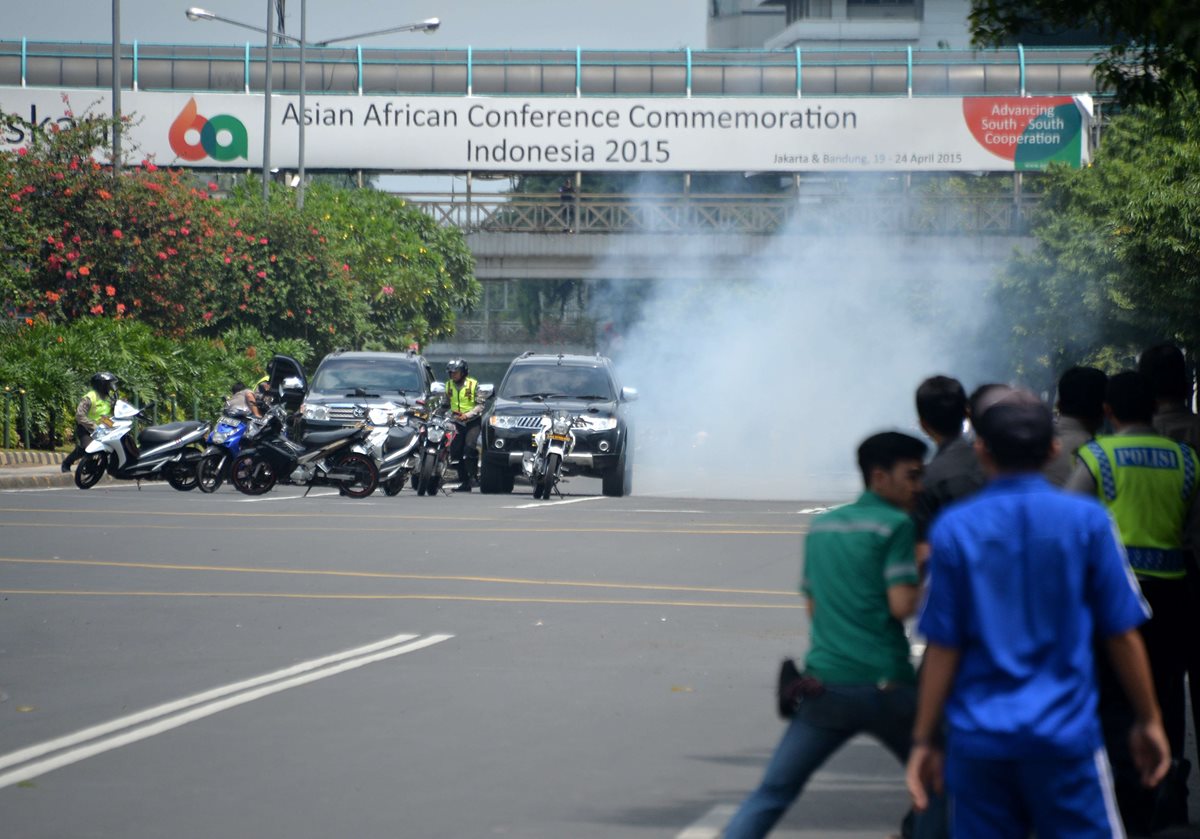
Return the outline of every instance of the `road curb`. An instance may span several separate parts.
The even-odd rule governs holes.
[[[6,449],[0,451],[0,467],[13,466],[53,465],[60,464],[65,457],[64,453],[56,451],[34,450],[22,450]]]
[[[50,474],[42,472],[35,474],[21,474],[27,470],[17,469],[0,470],[0,490],[16,489],[68,487],[74,487],[74,475],[70,472],[66,473]]]

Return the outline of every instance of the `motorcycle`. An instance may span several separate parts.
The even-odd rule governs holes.
[[[448,464],[450,446],[459,430],[459,425],[442,411],[438,410],[433,412],[421,425],[419,463],[416,474],[417,480],[417,492],[419,496],[434,496],[441,487]]]
[[[369,456],[352,448],[368,437],[369,430],[367,425],[308,433],[298,443],[288,438],[285,431],[287,413],[283,405],[277,404],[269,410],[250,450],[241,452],[231,461],[230,480],[239,491],[249,495],[262,495],[279,483],[305,486],[309,489],[317,485],[336,486],[347,496],[357,498],[369,496],[378,486],[378,471],[374,462]]]
[[[251,423],[255,421],[252,412],[244,408],[233,408],[225,411],[205,440],[208,445],[197,464],[197,483],[200,490],[205,493],[215,492],[223,483],[228,476],[230,463],[239,452]]]
[[[166,480],[174,489],[187,492],[197,486],[197,465],[201,452],[194,444],[199,443],[209,431],[209,424],[197,421],[180,421],[148,427],[137,433],[136,438],[130,433],[142,411],[124,400],[116,399],[112,417],[101,417],[75,473],[74,480],[79,489],[88,489],[95,485],[105,473],[118,480]]]
[[[419,464],[417,453],[421,437],[420,428],[409,424],[410,411],[392,403],[369,409],[366,418],[371,431],[363,442],[354,446],[354,450],[372,457],[379,474],[379,482],[387,496],[394,496],[400,492]]]
[[[572,453],[575,443],[575,427],[586,427],[586,423],[582,418],[564,410],[548,410],[542,414],[540,424],[532,439],[532,451],[523,453],[522,462],[523,473],[533,486],[533,498],[538,499],[549,499],[552,492],[558,492],[557,485],[561,477],[563,460]]]

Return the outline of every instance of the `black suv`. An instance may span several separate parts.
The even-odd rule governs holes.
[[[546,408],[562,409],[584,417],[589,427],[576,430],[576,442],[572,453],[563,463],[563,472],[602,478],[604,495],[623,496],[631,493],[633,464],[626,404],[638,397],[635,388],[621,387],[611,360],[602,356],[536,354],[527,352],[513,361],[503,379],[493,401],[484,414],[481,441],[480,486],[484,493],[512,492],[515,476],[522,473],[522,455],[531,449],[533,435]]]
[[[428,395],[435,378],[426,358],[411,352],[336,351],[324,357],[313,376],[300,411],[305,429],[325,429],[353,424],[363,419],[369,407],[389,402],[399,403],[403,397],[410,402]]]

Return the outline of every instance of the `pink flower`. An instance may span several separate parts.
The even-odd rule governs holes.
[[[381,290],[383,294],[387,296],[391,296],[394,292],[394,287],[390,286],[384,286]]]
[[[265,270],[262,270],[257,272],[256,276],[261,279],[265,279],[267,275]]]
[[[90,308],[90,312],[97,315],[102,314],[104,310],[102,304],[97,304]]]
[[[79,269],[79,274],[82,276],[90,276],[90,268],[87,266],[81,266]]]
[[[214,316],[213,311],[207,311],[202,316],[204,321],[210,321]]]
[[[116,307],[117,314],[123,314],[126,308],[124,304],[118,303]]]
[[[111,285],[105,285],[105,291],[108,297],[113,297],[116,293],[116,289]]]
[[[114,229],[112,232],[112,236],[117,239],[122,239],[123,235],[122,231],[118,229]]]
[[[259,239],[259,243],[263,245],[264,245],[268,244],[268,239],[264,237]]]
[[[225,264],[231,264],[232,260],[228,255],[224,259]]]
[[[17,150],[18,157],[19,156],[25,156],[27,153],[27,149],[23,147]]]
[[[217,191],[219,187],[216,182],[210,182],[206,185],[209,191]]]
[[[342,267],[343,272],[348,272],[350,271],[350,267],[349,265],[344,263]]]

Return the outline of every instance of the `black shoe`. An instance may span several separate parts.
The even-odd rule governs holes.
[[[65,461],[61,463],[61,472],[65,473],[69,473],[71,470],[71,465]]]
[[[469,482],[465,482],[456,486],[451,489],[452,492],[471,492],[471,486]]]

